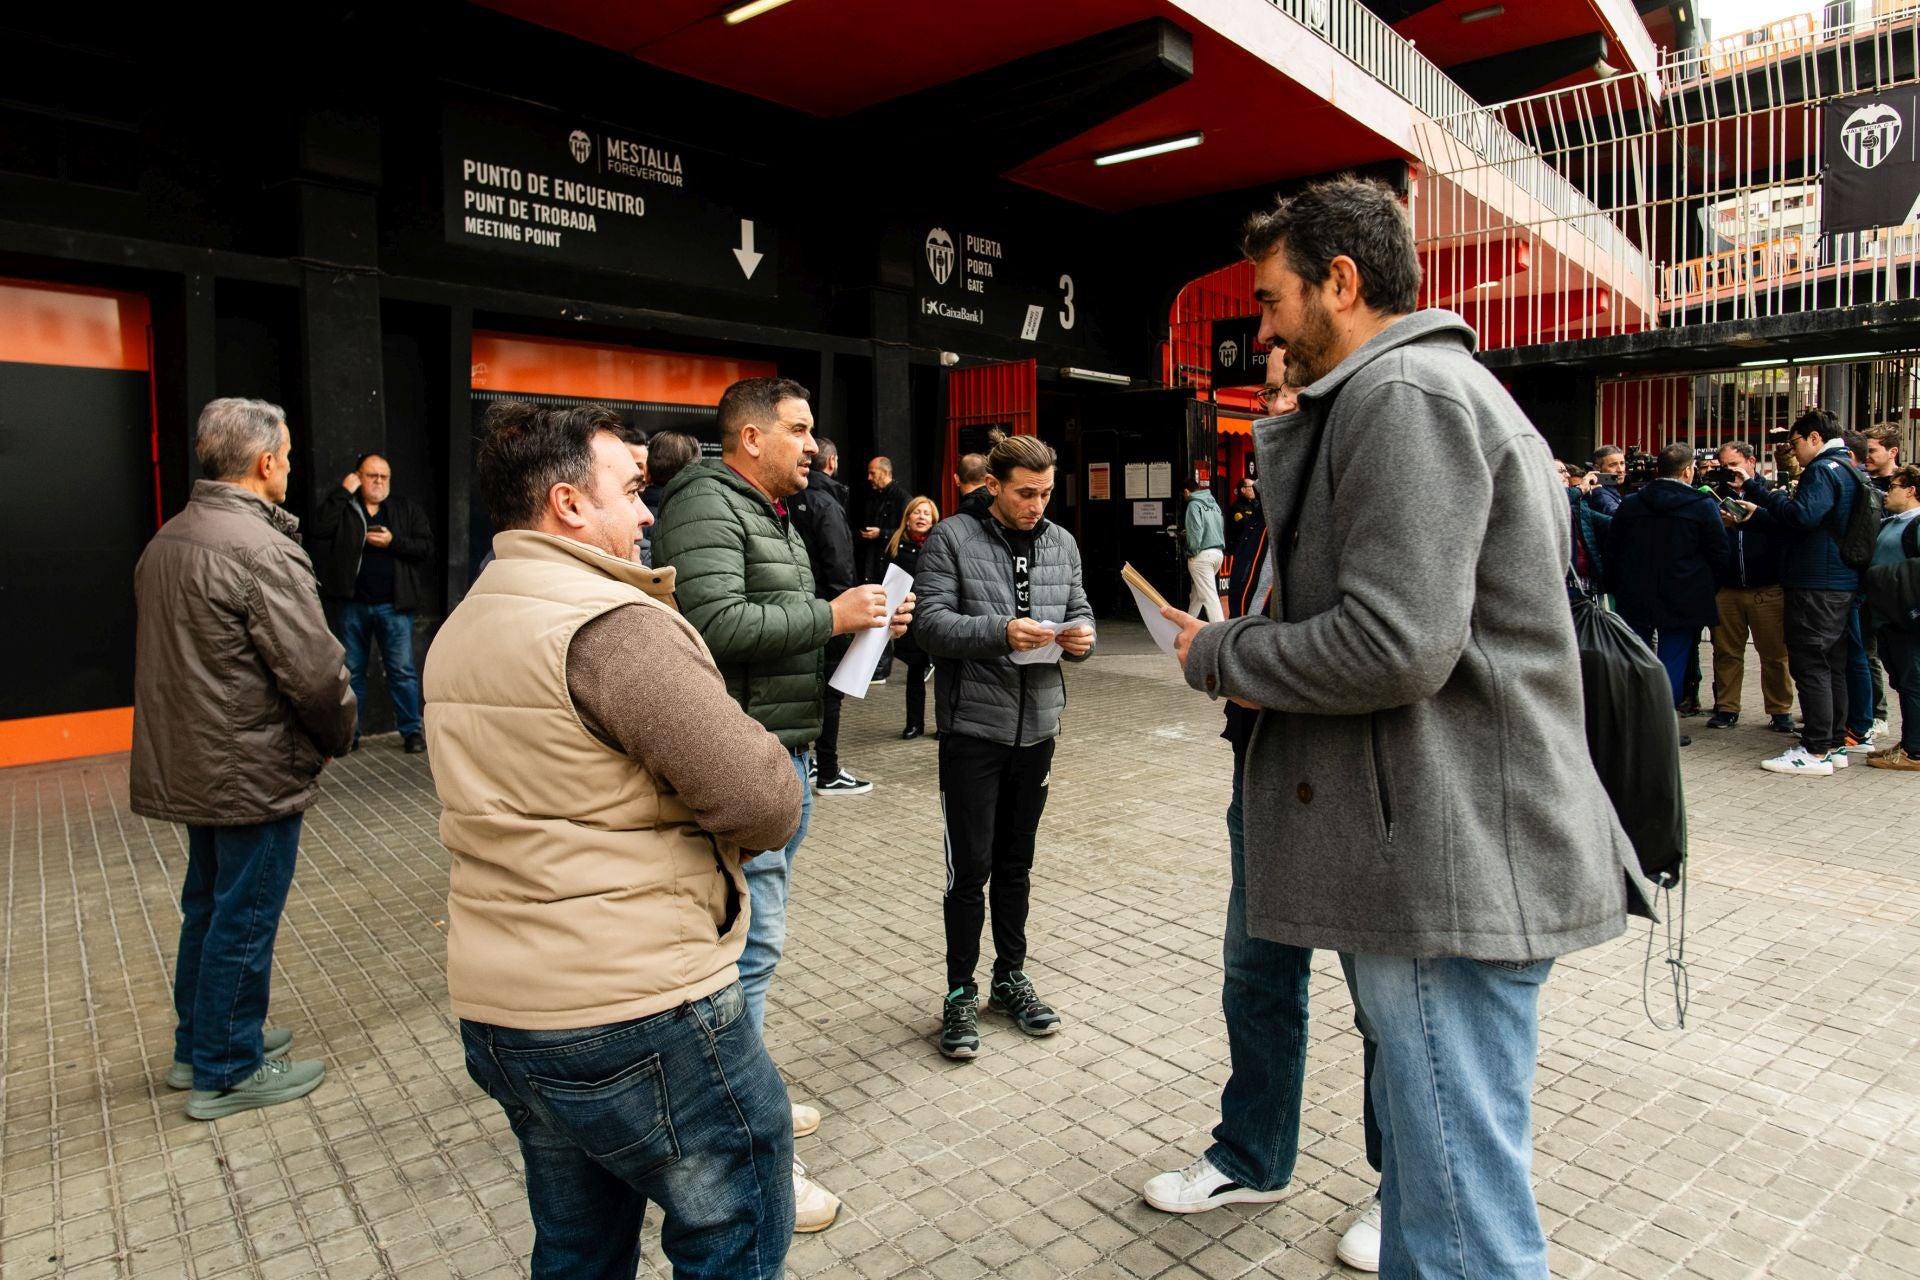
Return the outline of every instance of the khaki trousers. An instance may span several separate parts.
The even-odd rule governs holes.
[[[1715,597],[1721,621],[1712,630],[1715,711],[1737,713],[1741,710],[1746,645],[1750,634],[1761,663],[1763,703],[1768,716],[1786,714],[1791,711],[1794,691],[1790,675],[1783,620],[1784,592],[1778,585],[1754,588],[1721,588]]]

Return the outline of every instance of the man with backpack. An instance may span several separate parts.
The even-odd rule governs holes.
[[[1790,446],[1802,473],[1791,494],[1770,488],[1757,476],[1747,481],[1744,496],[1786,529],[1791,537],[1783,562],[1784,622],[1790,669],[1799,694],[1803,719],[1800,742],[1782,755],[1762,761],[1762,769],[1789,775],[1826,776],[1847,765],[1845,732],[1848,704],[1847,671],[1849,623],[1860,586],[1860,569],[1870,560],[1878,523],[1879,495],[1852,464],[1835,415],[1825,409],[1809,409],[1790,427]]]

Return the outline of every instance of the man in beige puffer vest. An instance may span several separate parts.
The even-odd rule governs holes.
[[[598,407],[546,409],[505,401],[490,410],[477,463],[477,483],[495,527],[494,558],[436,636],[424,666],[425,726],[451,864],[448,919],[448,983],[472,1078],[502,1106],[522,1147],[535,1236],[533,1276],[630,1280],[638,1266],[640,1222],[649,1199],[662,1206],[662,1248],[677,1275],[780,1278],[793,1222],[791,1108],[785,1089],[745,1011],[736,968],[750,914],[739,850],[781,849],[798,827],[802,795],[786,750],[732,701],[699,634],[672,607],[673,572],[639,565],[634,547],[651,518],[641,500],[642,474],[618,436],[619,418]]]

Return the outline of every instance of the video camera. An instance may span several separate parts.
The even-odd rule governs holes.
[[[1622,495],[1637,492],[1658,477],[1657,456],[1646,452],[1635,446],[1628,446],[1625,451],[1625,471],[1621,481]]]

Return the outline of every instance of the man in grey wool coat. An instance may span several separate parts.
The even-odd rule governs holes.
[[[1529,1178],[1539,994],[1556,957],[1615,938],[1651,895],[1590,760],[1583,730],[1581,673],[1564,591],[1570,532],[1549,447],[1494,378],[1473,360],[1474,332],[1451,312],[1414,309],[1421,272],[1406,211],[1385,186],[1346,177],[1319,184],[1250,220],[1243,248],[1254,269],[1262,339],[1283,346],[1303,385],[1298,413],[1257,423],[1254,433],[1274,547],[1275,586],[1267,614],[1208,625],[1169,608],[1187,681],[1197,689],[1262,709],[1243,773],[1247,916],[1255,937],[1349,954],[1359,1002],[1380,1041],[1372,1092],[1384,1139],[1380,1264],[1382,1276],[1487,1280],[1548,1276],[1547,1248]],[[1444,519],[1410,519],[1398,490],[1381,476],[1435,476],[1450,494]]]

